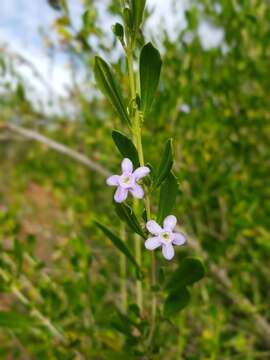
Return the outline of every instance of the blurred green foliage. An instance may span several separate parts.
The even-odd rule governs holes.
[[[181,220],[188,234],[198,242],[209,256],[207,279],[194,288],[192,306],[165,324],[155,336],[155,345],[151,356],[144,352],[144,335],[148,329],[149,309],[145,309],[144,318],[139,317],[136,306],[130,303],[130,317],[126,318],[119,310],[120,306],[118,252],[93,224],[93,219],[112,226],[119,234],[119,223],[111,206],[111,190],[106,187],[102,177],[70,159],[40,144],[25,139],[1,127],[6,123],[14,123],[33,129],[87,155],[111,171],[118,167],[120,159],[111,138],[111,127],[123,128],[108,102],[97,93],[93,79],[93,61],[96,54],[89,40],[93,37],[108,59],[112,50],[105,34],[110,31],[110,24],[101,30],[96,13],[94,1],[86,1],[81,30],[75,33],[69,17],[68,2],[50,1],[59,16],[52,31],[57,32],[60,41],[73,56],[79,59],[85,73],[85,82],[81,87],[75,84],[70,94],[70,101],[78,111],[75,119],[64,116],[50,116],[34,109],[11,59],[2,51],[0,61],[2,94],[0,100],[1,111],[0,156],[0,267],[1,311],[13,311],[21,314],[23,327],[0,330],[0,359],[150,359],[233,359],[250,360],[270,358],[270,344],[257,330],[258,324],[245,303],[237,300],[239,296],[250,300],[258,314],[270,323],[269,298],[270,231],[269,227],[270,195],[269,177],[270,111],[270,5],[267,1],[214,0],[193,0],[185,14],[187,26],[173,41],[165,30],[154,35],[163,48],[163,66],[158,94],[144,127],[143,140],[147,161],[158,166],[166,138],[174,138],[176,156],[174,171],[180,181],[181,191],[175,213]],[[224,31],[224,40],[217,47],[206,49],[202,47],[198,30],[202,20]],[[209,271],[213,262],[227,271],[233,288],[225,288]],[[128,88],[128,79],[119,74],[125,65],[117,44],[112,42],[118,56],[113,65],[125,92]],[[172,271],[170,267],[160,259],[160,285],[164,274]],[[118,1],[111,1],[107,11],[116,14],[119,10]],[[133,295],[133,285],[131,280],[128,284],[130,300]],[[24,322],[31,316],[33,320],[31,327],[26,327]],[[145,268],[149,265],[148,254],[144,254]],[[186,254],[179,252],[175,264]],[[188,245],[183,252],[194,253]]]

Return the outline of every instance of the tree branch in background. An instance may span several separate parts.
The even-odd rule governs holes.
[[[49,148],[53,149],[67,156],[84,165],[90,169],[96,172],[105,177],[111,176],[111,173],[106,169],[99,164],[94,161],[90,159],[86,156],[60,143],[50,139],[42,135],[35,131],[26,129],[22,127],[9,123],[7,123],[1,126],[7,129],[20,135],[26,138],[34,140],[41,143],[45,145]]]

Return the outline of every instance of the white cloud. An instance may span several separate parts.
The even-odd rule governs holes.
[[[205,20],[200,23],[198,30],[201,43],[204,49],[208,50],[209,49],[220,46],[222,44],[224,37],[224,30],[221,28],[215,26],[208,21]]]
[[[71,86],[72,82],[71,73],[67,66],[67,58],[61,54],[56,54],[53,60],[46,53],[38,29],[43,28],[48,31],[50,27],[57,15],[46,3],[44,0],[37,0],[33,1],[25,0],[1,0],[0,29],[0,43],[6,44],[11,52],[19,54],[33,65],[45,80],[46,85],[36,77],[30,67],[23,64],[18,65],[16,69],[27,85],[27,93],[30,98],[37,107],[42,107],[49,111],[54,111],[59,110],[59,102],[68,95],[68,90]],[[82,7],[78,5],[78,1],[73,1],[71,11],[74,17],[81,12]]]
[[[180,30],[184,29],[186,25],[185,12],[189,5],[189,1],[187,0],[176,1],[172,0],[148,0],[147,2],[149,10],[153,10],[153,14],[149,19],[146,26],[146,31],[150,33],[156,32],[158,28],[159,31],[165,29],[172,40],[174,40]]]

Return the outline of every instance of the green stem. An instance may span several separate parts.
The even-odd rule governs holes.
[[[129,80],[131,93],[132,101],[136,98],[136,89],[134,73],[133,68],[132,47],[129,43],[126,51],[128,68]],[[136,280],[136,301],[141,313],[143,308],[143,295],[142,280]],[[135,234],[134,237],[134,242],[135,257],[138,264],[141,268],[142,262],[141,245],[139,236]],[[132,130],[133,142],[138,150],[138,138],[137,123],[138,125],[137,116],[137,112],[136,110],[132,123]],[[138,201],[134,199],[134,210],[136,214],[138,207]],[[140,164],[143,159],[142,146],[141,149],[139,157]],[[139,150],[138,153],[139,155]]]
[[[127,296],[127,284],[126,280],[127,276],[127,264],[125,255],[121,253],[120,256],[120,269],[121,289],[121,294],[122,310],[125,314],[127,310],[128,301]],[[122,238],[124,242],[126,238],[125,225],[123,224],[121,224],[121,230],[120,228],[121,234],[121,238]]]
[[[141,313],[142,313],[143,307],[143,292],[142,281],[140,280],[136,280],[136,301]],[[142,259],[141,242],[139,235],[135,234],[134,236],[135,256],[136,260],[140,267],[141,267],[142,263]]]
[[[144,157],[142,144],[141,129],[141,116],[137,108],[136,108],[132,124],[133,140],[137,149],[139,158],[140,166],[144,166]],[[133,49],[132,45],[128,44],[127,51],[127,57],[128,69],[130,84],[132,100],[133,102],[136,97],[136,85],[133,67],[133,56],[132,58]],[[153,292],[152,301],[152,307],[151,316],[152,318],[151,322],[151,326],[149,338],[151,343],[155,328],[156,318],[157,300],[155,292]],[[156,262],[155,255],[152,251],[152,262],[151,279],[153,288],[156,284]],[[151,220],[151,208],[149,195],[146,191],[145,200],[145,204],[146,210],[147,220]],[[141,266],[141,246],[139,242],[135,240],[135,251],[136,259]],[[137,286],[137,300],[139,300],[140,291],[142,295],[142,289],[140,290]]]
[[[133,68],[133,57],[132,44],[129,43],[126,50],[127,59],[128,71],[130,87],[131,92],[132,100],[136,97],[136,89],[134,73]]]
[[[178,330],[179,328],[178,342],[177,355],[177,359],[182,360],[183,360],[183,356],[185,345],[185,339],[187,338],[186,335],[188,335],[184,333],[185,325],[185,315],[181,313],[180,314],[178,320]]]

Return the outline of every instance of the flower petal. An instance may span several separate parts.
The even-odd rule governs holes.
[[[150,173],[150,169],[148,167],[144,166],[142,167],[140,167],[135,170],[133,174],[136,180],[138,180],[146,176]]]
[[[144,195],[144,191],[141,185],[135,183],[131,189],[129,189],[129,190],[134,197],[140,199],[142,199]]]
[[[159,224],[156,221],[152,220],[151,220],[146,223],[146,227],[149,232],[155,235],[157,235],[161,234],[163,230],[162,229]]]
[[[114,195],[114,199],[117,203],[121,203],[126,200],[128,194],[128,190],[123,188],[120,186],[119,185]]]
[[[125,173],[132,173],[133,169],[133,165],[130,159],[126,158],[124,158],[121,164],[122,172]]]
[[[172,245],[173,244],[167,244],[162,246],[162,252],[165,259],[170,260],[174,257],[174,249]]]
[[[148,238],[145,242],[145,248],[149,250],[153,250],[160,246],[161,244],[158,237],[150,237],[152,238]]]
[[[112,186],[118,186],[119,182],[119,176],[117,175],[113,175],[109,177],[109,179],[108,177],[106,181],[107,185]]]
[[[176,225],[177,221],[176,217],[174,215],[170,215],[165,218],[163,223],[164,229],[168,231],[172,231]]]
[[[186,236],[182,233],[174,233],[174,237],[173,244],[178,245],[178,246],[182,245],[187,241]]]

